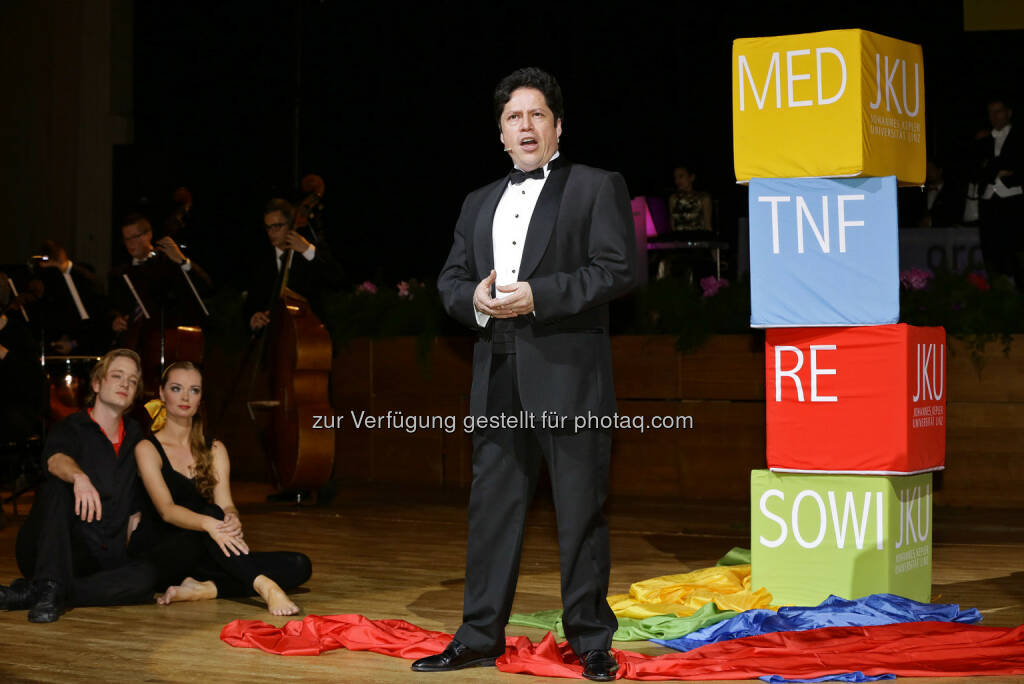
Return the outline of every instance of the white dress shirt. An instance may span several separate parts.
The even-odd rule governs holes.
[[[492,237],[495,277],[495,287],[514,284],[520,281],[520,271],[523,249],[532,215],[542,190],[550,173],[549,168],[550,162],[560,155],[557,151],[544,167],[544,178],[527,178],[522,183],[514,185],[509,181],[496,209],[492,226]],[[485,328],[490,316],[477,311],[474,306],[474,314],[478,325]],[[495,296],[498,300],[514,293],[495,290]]]
[[[278,272],[280,272],[282,268],[282,262],[281,257],[284,252],[285,251],[275,246],[274,248]],[[306,251],[300,254],[308,261],[312,261],[315,257],[315,245],[311,245]]]
[[[987,185],[982,195],[982,199],[991,199],[993,195],[1003,198],[1024,194],[1024,189],[1020,186],[1009,187],[1004,183],[1002,178],[996,178],[995,182]],[[994,141],[994,150],[995,156],[999,156],[1012,126],[1008,124],[1001,129],[997,130],[992,130],[991,134]]]

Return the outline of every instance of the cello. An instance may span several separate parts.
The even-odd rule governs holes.
[[[270,321],[261,343],[269,345],[269,361],[273,399],[249,402],[250,416],[254,418],[252,408],[271,409],[271,464],[278,489],[284,491],[317,490],[328,482],[333,472],[335,443],[333,430],[313,429],[314,416],[332,414],[329,397],[329,380],[332,358],[331,340],[324,325],[313,312],[307,299],[287,287],[295,252],[287,249],[287,255],[269,305]],[[311,212],[320,205],[322,184],[318,192],[310,193],[294,213],[289,226],[289,232],[307,225]]]

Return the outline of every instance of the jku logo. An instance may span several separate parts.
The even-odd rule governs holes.
[[[905,545],[927,541],[929,537],[932,511],[931,500],[931,486],[926,484],[924,497],[919,486],[912,489],[899,489],[899,522],[895,544],[895,548],[898,549]]]
[[[931,343],[927,344],[918,343],[916,347],[917,363],[917,382],[913,402],[926,401],[940,401],[944,395],[944,344]]]
[[[920,86],[919,65],[916,61],[913,65],[914,81],[914,97],[915,105],[912,112],[908,106],[907,60],[896,58],[892,63],[892,70],[889,69],[890,63],[888,54],[884,56],[884,68],[881,54],[875,54],[876,94],[875,101],[869,105],[871,109],[877,109],[881,106],[884,89],[885,111],[891,111],[890,101],[898,114],[904,114],[909,117],[915,117],[920,109]],[[900,100],[894,86],[894,80],[897,74],[897,70],[901,71],[902,98],[903,108],[900,107]]]

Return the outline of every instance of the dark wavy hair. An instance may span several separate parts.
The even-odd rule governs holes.
[[[519,88],[533,88],[540,91],[544,95],[547,105],[555,116],[556,121],[564,119],[564,104],[561,90],[556,78],[544,71],[535,67],[527,67],[516,70],[502,79],[495,88],[493,99],[495,119],[500,128],[501,117],[504,107],[510,99],[512,92]]]

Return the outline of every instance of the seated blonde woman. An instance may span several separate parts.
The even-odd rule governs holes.
[[[159,604],[216,598],[260,595],[273,615],[293,615],[300,610],[284,591],[302,584],[311,576],[311,562],[305,554],[293,552],[251,552],[243,536],[243,526],[230,492],[230,465],[227,450],[219,440],[206,444],[201,414],[202,376],[197,367],[186,361],[170,365],[163,374],[160,396],[164,406],[154,421],[154,435],[140,442],[135,451],[138,471],[150,500],[143,510],[142,521],[132,537],[129,552],[156,565],[161,573],[159,586],[169,587],[158,599]]]

